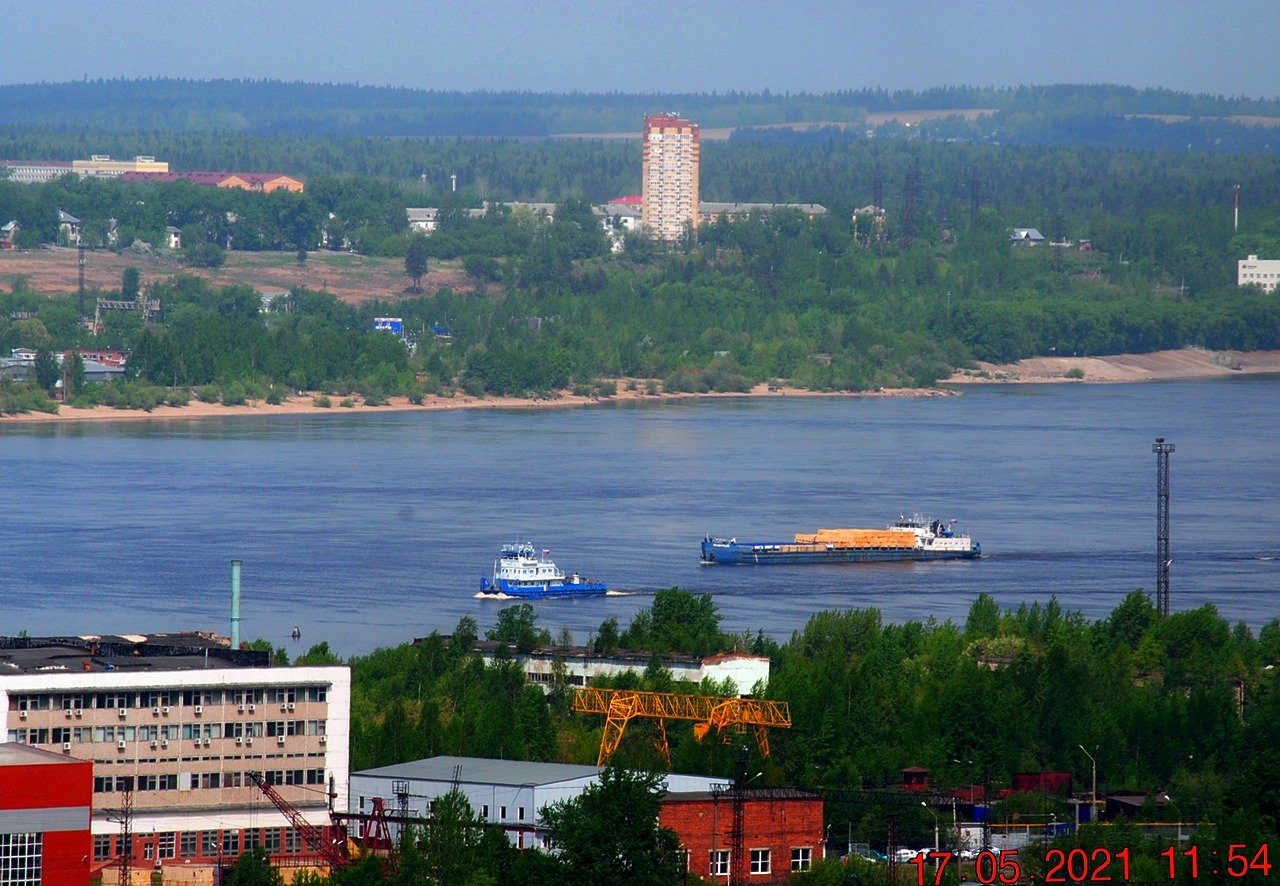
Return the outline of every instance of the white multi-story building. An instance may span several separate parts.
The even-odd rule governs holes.
[[[1238,286],[1255,285],[1260,286],[1264,292],[1272,292],[1280,279],[1280,260],[1274,259],[1259,259],[1257,255],[1249,255],[1247,259],[1238,261]]]
[[[644,120],[642,175],[642,224],[655,239],[671,242],[678,241],[699,224],[699,194],[700,128],[697,124],[673,115],[650,115]]]
[[[120,812],[126,790],[132,793],[133,856],[157,865],[212,862],[262,844],[272,855],[307,854],[298,833],[248,776],[256,772],[312,824],[327,829],[329,794],[338,809],[346,807],[349,771],[350,671],[346,666],[270,667],[270,653],[228,648],[227,640],[202,633],[58,638],[0,637],[0,707],[6,718],[3,740],[35,746],[94,763],[93,856],[98,863],[119,854]]]

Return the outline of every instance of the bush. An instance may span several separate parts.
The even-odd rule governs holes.
[[[339,402],[339,406],[343,408],[354,408],[356,404],[354,398],[346,397]]]
[[[1086,372],[1080,367],[1073,367],[1064,372],[1064,377],[1070,379],[1084,379]]]
[[[284,401],[284,397],[280,391],[274,388],[272,388],[265,397],[265,401],[268,405],[275,406],[282,405]]]
[[[332,400],[326,395],[321,395],[315,399],[314,403],[317,408],[332,408]]]
[[[411,405],[422,405],[424,401],[424,394],[420,391],[415,390],[410,392],[407,397],[408,401]]]
[[[598,384],[596,388],[597,395],[603,397],[611,397],[617,395],[617,384],[613,381],[606,381]]]
[[[170,406],[179,407],[185,407],[190,404],[191,392],[185,388],[174,388],[169,390],[166,396],[166,401]]]
[[[187,264],[197,267],[216,268],[222,267],[225,262],[225,250],[216,244],[210,243],[198,243],[186,248],[184,252]]]
[[[591,385],[580,384],[574,386],[572,390],[572,395],[579,397],[589,398],[593,396],[595,392]]]
[[[231,382],[223,389],[221,401],[224,406],[232,406],[245,405],[247,398],[247,393],[244,385],[237,382]]]
[[[380,393],[369,393],[364,396],[364,405],[372,407],[387,405],[388,401],[387,397]]]
[[[215,385],[203,385],[196,389],[195,394],[198,400],[203,403],[216,403],[220,401],[221,397],[221,390]]]
[[[657,395],[659,391],[657,382],[653,380],[646,381],[645,392],[649,395]]]

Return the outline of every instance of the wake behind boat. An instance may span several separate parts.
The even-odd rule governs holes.
[[[536,599],[555,597],[603,595],[609,590],[606,585],[583,577],[575,572],[568,576],[549,559],[549,550],[543,549],[540,558],[534,546],[527,541],[503,545],[499,557],[495,562],[493,578],[482,577],[479,596],[485,596]]]
[[[954,522],[930,521],[918,513],[910,517],[903,517],[883,530],[863,529],[821,529],[814,533],[797,533],[794,542],[740,542],[735,538],[704,537],[701,547],[701,561],[704,565],[721,564],[742,564],[747,565],[919,561],[975,558],[981,556],[981,546],[967,535],[955,533]]]

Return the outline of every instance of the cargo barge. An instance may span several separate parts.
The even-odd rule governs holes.
[[[706,536],[701,544],[701,562],[705,565],[723,564],[744,565],[840,563],[860,563],[972,559],[981,556],[981,545],[966,535],[954,530],[955,519],[946,523],[916,515],[901,518],[884,529],[820,529],[814,533],[797,533],[793,542],[741,542],[734,538]]]

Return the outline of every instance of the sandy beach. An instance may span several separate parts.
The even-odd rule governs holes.
[[[1143,354],[1116,355],[1101,357],[1039,357],[1025,359],[1012,364],[979,363],[978,368],[957,370],[945,383],[952,384],[1081,382],[1138,382],[1221,377],[1248,374],[1280,373],[1280,351],[1212,351],[1196,347]]]
[[[533,409],[586,407],[606,403],[754,397],[942,397],[958,395],[955,387],[890,389],[866,392],[820,392],[761,384],[743,393],[644,393],[645,380],[637,380],[637,390],[626,390],[629,379],[621,379],[617,395],[609,397],[583,397],[564,390],[552,398],[474,397],[461,394],[451,397],[428,397],[420,404],[412,404],[404,397],[391,397],[386,405],[367,407],[357,395],[350,398],[355,405],[347,407],[338,405],[346,398],[329,393],[330,407],[319,406],[321,391],[290,397],[277,406],[255,401],[237,407],[193,401],[186,407],[162,406],[150,411],[116,409],[104,406],[80,409],[63,405],[57,414],[33,413],[0,416],[0,424],[97,421],[179,421],[236,416],[337,415],[359,412],[405,412],[462,409]],[[980,363],[976,369],[961,369],[944,381],[945,385],[1052,383],[1112,383],[1220,377],[1264,373],[1280,373],[1280,351],[1244,352],[1185,349],[1148,354],[1082,358],[1070,357],[1031,358],[1012,364]],[[1077,369],[1084,373],[1082,378],[1067,375]]]

